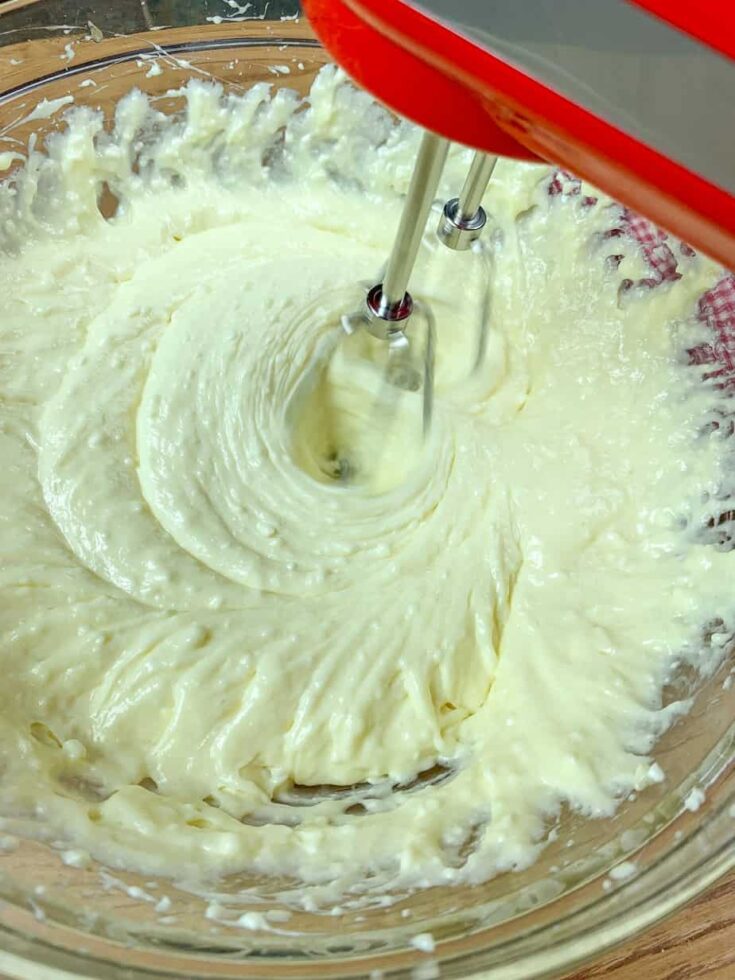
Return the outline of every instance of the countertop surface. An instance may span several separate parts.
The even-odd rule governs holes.
[[[708,892],[662,923],[570,975],[564,980],[674,980],[735,980],[735,872],[713,886]]]

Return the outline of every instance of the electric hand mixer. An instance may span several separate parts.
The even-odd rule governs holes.
[[[728,0],[696,4],[683,0],[303,0],[313,28],[335,60],[361,85],[392,109],[426,127],[396,237],[382,280],[368,290],[364,309],[343,321],[348,333],[362,324],[400,359],[410,345],[406,329],[415,306],[407,288],[451,139],[478,150],[460,195],[445,205],[438,228],[439,238],[452,249],[470,248],[487,221],[481,203],[498,154],[524,159],[544,159],[567,168],[735,270],[735,6]],[[431,371],[428,365],[424,390],[424,423],[431,411]]]

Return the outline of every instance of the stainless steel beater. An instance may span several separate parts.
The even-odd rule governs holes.
[[[451,199],[445,204],[437,231],[440,240],[448,247],[459,251],[469,249],[479,237],[487,222],[487,215],[481,204],[495,168],[498,158],[478,151],[474,156],[465,182],[458,198]]]
[[[362,327],[374,337],[386,342],[388,354],[387,378],[390,384],[408,391],[423,389],[423,414],[424,432],[428,429],[432,415],[435,336],[433,315],[427,306],[416,301],[407,290],[449,149],[449,141],[427,131],[422,138],[396,235],[382,280],[367,290],[364,310],[342,317],[342,326],[349,335]],[[449,248],[459,251],[470,249],[479,237],[487,222],[487,215],[481,204],[498,158],[477,151],[459,196],[445,203],[437,231],[440,241]],[[417,370],[414,349],[418,341],[406,333],[414,314],[420,314],[425,323],[425,337],[422,356],[423,370]],[[478,362],[485,347],[486,318],[481,314]]]

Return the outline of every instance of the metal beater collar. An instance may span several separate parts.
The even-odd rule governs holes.
[[[479,237],[487,221],[487,216],[483,207],[479,206],[473,215],[467,217],[463,216],[459,198],[453,198],[445,204],[437,230],[437,235],[446,246],[457,251],[467,250]]]
[[[414,303],[410,294],[405,292],[402,300],[397,303],[392,303],[387,300],[383,291],[383,285],[379,282],[368,291],[366,298],[366,328],[371,335],[379,339],[394,343],[405,335],[405,330],[414,308]]]

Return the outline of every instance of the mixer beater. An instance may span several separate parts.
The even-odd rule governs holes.
[[[432,414],[435,341],[435,327],[433,315],[428,305],[415,300],[407,290],[449,149],[450,142],[428,131],[423,135],[391,252],[380,282],[368,288],[364,308],[342,317],[341,325],[346,334],[352,335],[361,329],[386,344],[387,357],[386,378],[388,389],[381,401],[382,405],[394,404],[395,389],[413,392],[422,391],[422,418],[424,435],[429,429]],[[447,247],[457,252],[474,248],[487,222],[487,215],[481,204],[497,161],[496,157],[477,150],[459,196],[446,202],[437,229],[437,237]],[[479,363],[485,350],[487,329],[486,304],[482,305],[479,318],[479,338],[475,368]]]

